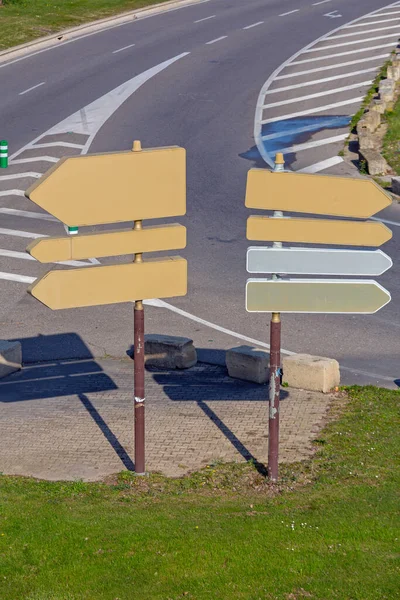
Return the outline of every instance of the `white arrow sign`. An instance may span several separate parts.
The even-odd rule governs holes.
[[[324,16],[331,18],[339,18],[343,16],[337,12],[339,11],[336,10],[329,13],[324,14]]]
[[[388,270],[393,264],[391,258],[380,250],[371,251],[339,249],[297,248],[249,247],[247,253],[247,272],[252,273],[282,273],[303,275],[307,274],[314,275],[377,276]]]

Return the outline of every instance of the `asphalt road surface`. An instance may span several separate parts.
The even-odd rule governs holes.
[[[244,205],[246,175],[249,167],[265,167],[279,149],[285,153],[288,168],[310,173],[357,175],[338,155],[346,136],[351,115],[356,112],[379,67],[397,44],[400,32],[400,2],[388,5],[383,0],[246,0],[210,0],[68,41],[0,64],[0,138],[10,140],[11,167],[0,173],[0,314],[3,338],[24,339],[25,360],[72,358],[88,354],[121,356],[132,343],[132,304],[52,312],[27,295],[27,286],[47,269],[25,255],[26,243],[38,236],[63,234],[63,226],[23,197],[24,190],[63,155],[131,149],[133,139],[140,139],[144,147],[179,145],[187,149],[188,206],[186,217],[178,220],[188,227],[188,247],[182,254],[189,260],[189,295],[147,308],[147,331],[191,336],[212,357],[218,359],[218,350],[244,343],[269,344],[268,314],[246,314],[244,301],[246,248],[245,229],[248,212]],[[392,258],[395,266],[378,280],[392,293],[392,303],[371,316],[283,315],[283,348],[290,352],[305,352],[339,359],[345,382],[376,382],[393,387],[400,374],[398,341],[400,332],[399,240],[400,208],[396,204],[377,216],[389,222],[394,238],[383,248]]]

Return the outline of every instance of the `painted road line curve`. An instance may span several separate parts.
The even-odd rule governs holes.
[[[367,37],[373,29],[374,18],[379,20],[382,13],[400,5],[397,1],[334,29],[297,52],[275,70],[262,87],[257,102],[254,127],[254,137],[258,151],[268,165],[273,168],[275,152],[284,151],[287,168],[315,173],[339,164],[344,160],[336,155],[347,135],[352,115],[356,112],[383,60],[389,56],[396,43],[377,44]],[[358,26],[355,34],[357,49],[350,42],[344,41],[340,44],[350,45],[344,52],[329,52],[329,41],[341,36],[343,29],[348,31],[342,35],[354,35],[348,28]],[[318,61],[315,68],[306,69],[299,65]],[[345,86],[340,85],[342,79],[351,78],[351,85]],[[297,107],[294,111],[285,111],[285,106],[292,104]],[[317,93],[306,93],[315,89],[316,84],[322,89]],[[350,55],[355,60],[341,60],[341,56]],[[352,66],[361,63],[364,68],[357,69]],[[327,72],[327,77],[321,77],[321,71]],[[352,88],[356,92],[351,95]]]

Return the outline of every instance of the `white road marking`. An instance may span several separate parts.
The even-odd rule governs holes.
[[[363,100],[364,96],[359,96],[351,99],[330,104],[323,106],[310,109],[280,116],[264,120],[261,121],[261,124],[265,124],[297,117],[326,111],[330,109],[357,103]]]
[[[334,166],[343,162],[343,157],[335,156],[328,159],[321,161],[297,171],[295,172],[302,173],[306,173],[313,174],[329,168]]]
[[[205,21],[216,17],[216,15],[213,15],[194,21],[194,23],[197,23]]]
[[[33,239],[37,239],[45,237],[49,237],[46,235],[33,233],[24,231],[9,229],[4,228],[0,228],[0,234],[2,235],[6,235],[25,238]]]
[[[338,13],[338,10],[334,10],[334,11],[324,14],[324,16],[330,18],[334,19],[337,18],[341,18],[342,16],[342,14]]]
[[[304,51],[306,53],[313,52],[322,51],[333,48],[337,48],[352,45],[364,43],[368,43],[371,41],[382,39],[387,39],[393,37],[399,37],[400,32],[392,34],[388,34],[360,40],[348,42],[315,48]],[[394,41],[393,44],[394,46]]]
[[[275,88],[266,92],[266,95],[272,94],[299,88],[306,87],[336,80],[341,79],[352,77],[359,75],[377,71],[379,66],[371,68],[357,71],[353,72],[330,77],[314,80],[309,81],[298,84],[294,84],[290,86]],[[338,90],[333,90],[334,93]]]
[[[348,137],[348,133],[344,133],[346,134],[342,134],[328,138],[326,138],[301,144],[293,145],[294,146],[280,148],[277,152],[291,153],[295,153],[306,150],[334,143],[340,142],[344,140]]]
[[[383,13],[376,13],[375,17],[376,16],[386,16],[395,15],[400,13],[400,11],[393,11],[395,12]],[[360,17],[360,20],[363,19],[373,18],[372,17],[370,14],[362,17]]]
[[[0,279],[2,280],[15,281],[13,282],[26,283],[30,284],[33,283],[36,279],[37,278],[27,276],[14,274],[12,273],[0,272]]]
[[[26,94],[31,91],[45,84],[45,82],[40,82],[42,83],[36,84],[36,85],[29,88],[19,93],[19,95],[23,95]]]
[[[333,54],[328,55],[321,57],[312,58],[299,61],[293,61],[289,66],[307,63],[324,60],[328,60],[332,58],[340,57],[365,52],[369,52],[373,50],[378,49],[390,47],[393,49],[394,43],[389,43],[376,46],[368,47],[361,49],[357,49],[349,51]],[[372,56],[369,58],[373,59],[376,57]],[[298,55],[299,57],[303,52]]]
[[[364,27],[382,23],[391,22],[396,21],[400,19],[400,17],[396,17],[398,18],[389,19],[385,19],[371,22],[367,23],[359,23],[352,25],[344,26],[343,29],[353,28],[360,27]]]
[[[13,189],[9,189],[11,190],[0,191],[0,197],[9,196],[9,195],[24,196],[25,194],[23,190]]]
[[[317,6],[323,4],[324,4],[331,1],[332,0],[320,0],[319,2],[313,3],[313,6]]]
[[[112,53],[114,53],[112,54],[118,53],[127,49],[131,48],[135,46],[135,44],[131,44],[126,46],[113,51]]]
[[[18,164],[22,164],[26,163],[43,161],[48,162],[57,163],[59,160],[59,158],[52,157],[48,156],[40,156],[38,157],[33,157],[9,161],[10,166],[11,165]]]
[[[221,36],[221,37],[214,39],[208,42],[206,42],[206,45],[210,45],[227,38],[229,36]]]
[[[0,249],[0,256],[25,260],[29,260],[37,262],[36,259],[29,254],[25,252],[12,251],[4,249]],[[69,260],[71,261],[65,261],[53,263],[50,264],[58,264],[70,266],[83,267],[91,266],[91,263],[80,261]]]
[[[70,142],[66,142],[60,141],[59,142],[55,141],[56,142],[40,143],[33,143],[33,142],[25,148],[34,149],[39,148],[56,147],[60,147],[75,148],[79,149],[84,147],[84,145]],[[46,136],[41,136],[42,138]]]
[[[380,218],[376,217],[370,217],[371,220],[378,221],[395,226],[396,226],[400,227],[400,222],[397,222]]]
[[[299,9],[296,9],[291,11],[278,15],[281,17],[289,15],[295,13],[299,11]]]
[[[261,22],[257,22],[252,24],[242,28],[244,29],[242,30],[245,30],[255,27],[264,23],[264,21],[259,21]]]
[[[350,66],[352,65],[388,57],[391,53],[387,53],[379,55],[372,57],[370,57],[353,61],[348,61],[343,63],[335,64],[323,67],[297,72],[290,74],[276,77],[274,81],[278,80],[290,78],[308,74],[324,71],[332,69],[341,68],[345,66]],[[376,69],[380,67],[378,64],[375,68]],[[347,76],[346,74],[342,76]]]
[[[286,136],[308,132],[314,132],[317,130],[315,124],[314,125],[310,125],[299,128],[299,127],[287,130],[283,132],[280,131],[278,132],[266,135],[261,138],[264,141],[282,138]],[[334,116],[331,121],[324,121],[324,127],[328,127],[335,124],[337,122]]]
[[[336,88],[322,92],[317,93],[299,97],[288,99],[264,105],[261,107],[265,110],[272,107],[276,107],[289,104],[298,103],[308,100],[330,95],[335,94],[346,91],[356,89],[362,86],[370,85],[372,82],[372,80],[369,80],[339,88]]]
[[[398,29],[400,24],[396,24],[396,25],[385,27],[376,28],[368,30],[359,31],[345,34],[343,34],[327,37],[326,40],[329,40],[343,38],[349,37],[357,35],[361,35],[387,30]]]
[[[0,178],[0,183],[1,181],[12,180],[22,178],[39,178],[43,175],[41,173],[33,172],[24,172],[22,173],[5,175],[1,175]]]
[[[44,134],[51,135],[73,131],[74,133],[85,134],[89,136],[87,141],[82,150],[82,154],[86,154],[95,136],[101,127],[122,104],[135,92],[143,85],[153,77],[180,59],[190,54],[189,52],[185,52],[161,63],[143,72],[110,91],[88,105],[77,111],[59,123]],[[28,147],[36,147],[35,143],[43,137],[42,134],[30,144],[17,152],[11,158],[21,153]]]
[[[61,222],[55,217],[47,213],[41,213],[26,211],[10,208],[0,208],[0,214],[4,214],[12,216],[16,216],[25,218],[29,218],[57,222]]]

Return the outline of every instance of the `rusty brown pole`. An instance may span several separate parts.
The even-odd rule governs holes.
[[[281,326],[280,313],[272,313],[272,317],[270,325],[270,367],[269,402],[269,424],[268,447],[268,476],[271,481],[277,481],[278,477],[279,439],[280,380],[281,374]]]
[[[270,372],[269,395],[269,422],[268,445],[268,476],[270,481],[274,482],[278,480],[279,440],[280,400],[281,357],[281,321],[279,312],[273,312],[270,325]],[[282,153],[276,153],[274,172],[284,172],[284,158]],[[283,217],[282,211],[275,211],[273,216],[279,218]],[[272,247],[281,248],[282,242],[274,242]],[[279,275],[273,274],[271,279],[279,279]]]

